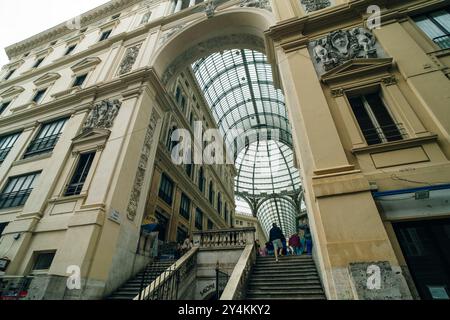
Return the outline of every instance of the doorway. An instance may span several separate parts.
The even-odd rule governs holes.
[[[394,223],[393,225],[403,253],[418,291],[421,298],[427,300],[437,300],[450,299],[450,219],[441,219],[437,220],[432,220],[409,222]]]

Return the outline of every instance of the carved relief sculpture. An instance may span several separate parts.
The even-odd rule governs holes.
[[[241,0],[240,8],[241,7],[252,7],[256,8],[265,9],[271,11],[271,7],[270,2],[269,0]]]
[[[96,128],[100,128],[107,129],[112,127],[115,119],[119,111],[122,103],[118,100],[108,101],[110,100],[104,100],[94,105],[94,106],[91,110],[83,126],[83,132],[92,129]]]
[[[205,8],[205,12],[208,18],[212,18],[214,16],[215,12],[215,11],[217,7],[215,3],[215,0],[209,0]]]
[[[139,44],[132,47],[127,48],[125,55],[119,67],[118,74],[119,75],[121,75],[130,72],[138,56],[142,44]]]
[[[306,12],[308,13],[322,9],[326,8],[332,5],[330,0],[301,0],[301,3]]]
[[[377,58],[378,56],[376,45],[376,40],[370,31],[362,27],[358,27],[347,31],[341,30],[334,31],[323,38],[310,43],[310,49],[318,65],[326,72],[352,59],[359,58]]]
[[[127,210],[127,215],[129,220],[134,221],[136,214],[145,178],[146,171],[151,152],[154,139],[154,134],[158,123],[159,117],[155,112],[153,112],[146,133],[137,171]]]
[[[149,12],[146,12],[143,16],[141,20],[140,25],[148,23],[152,14],[152,11],[147,11]]]

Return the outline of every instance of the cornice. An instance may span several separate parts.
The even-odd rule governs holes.
[[[73,29],[69,28],[66,22],[64,22],[54,27],[8,47],[5,50],[10,59],[34,48],[41,45],[73,32]],[[81,15],[81,23],[82,27],[104,18],[126,8],[127,7],[141,2],[143,0],[112,0],[112,1],[93,9]],[[161,0],[154,0],[155,3]]]

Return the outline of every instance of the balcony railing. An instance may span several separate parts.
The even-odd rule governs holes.
[[[0,194],[0,209],[11,208],[16,207],[23,206],[27,200],[33,189],[26,189],[28,190],[23,190],[7,193]]]
[[[68,185],[65,194],[65,196],[72,196],[79,195],[81,192],[83,188],[85,183],[83,182],[81,183],[76,183]]]
[[[255,236],[256,228],[242,228],[240,229],[210,230],[211,231],[194,232],[194,246],[197,246],[201,248],[210,248],[217,247],[215,248],[228,247],[242,247],[247,245],[254,244],[255,240]]]
[[[13,147],[8,147],[10,148],[5,148],[0,150],[0,163],[4,161],[12,148]]]
[[[48,136],[43,138],[37,139],[32,142],[31,143],[26,152],[24,156],[26,158],[34,156],[39,154],[46,153],[52,151],[59,139],[61,134],[57,134],[57,135]]]
[[[434,42],[442,49],[446,49],[450,48],[450,34],[445,35],[441,36],[434,38],[433,37],[433,42]]]
[[[364,136],[368,144],[371,145],[388,142],[394,141],[398,141],[407,138],[406,131],[401,123],[398,123],[379,127],[375,127],[370,129],[362,130]]]

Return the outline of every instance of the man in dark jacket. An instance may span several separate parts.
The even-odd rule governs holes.
[[[274,223],[272,228],[270,231],[270,237],[269,241],[273,243],[275,256],[276,258],[276,262],[278,262],[278,256],[283,254],[282,253],[283,247],[282,240],[284,236],[281,230],[277,225],[278,224]]]

